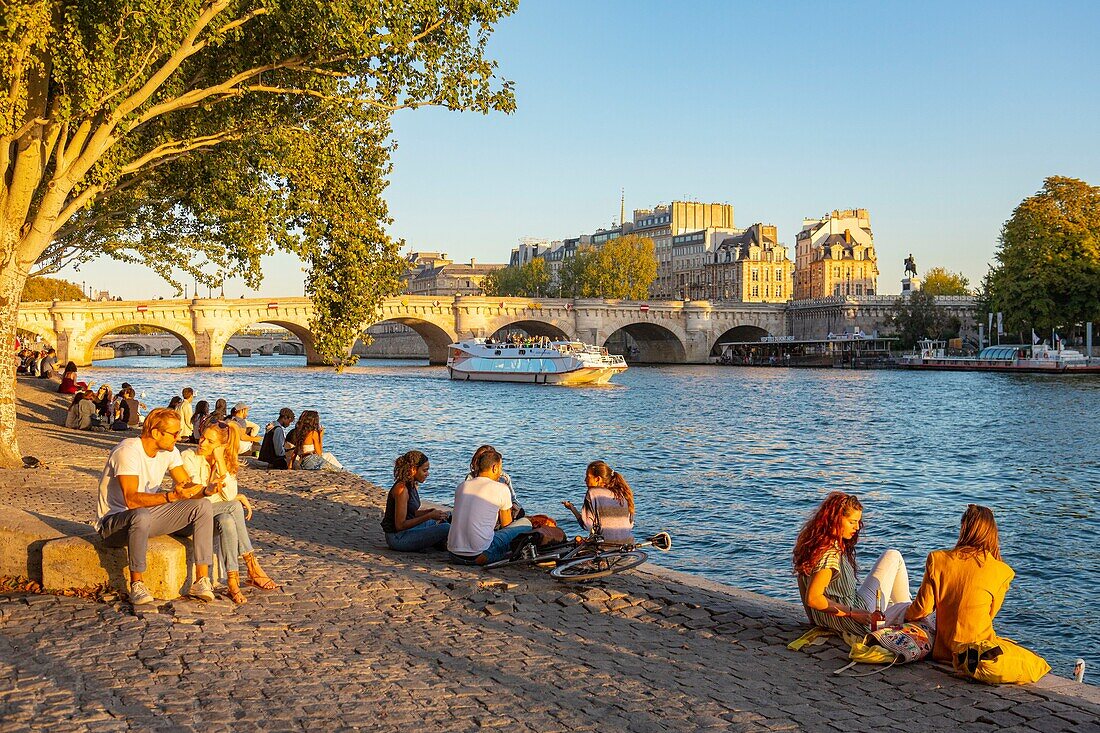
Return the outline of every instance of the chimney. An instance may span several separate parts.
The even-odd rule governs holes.
[[[475,258],[471,258],[470,261],[470,265],[471,267],[475,267],[476,265],[476,260]]]
[[[849,229],[845,229],[844,236],[844,237],[846,244],[850,244],[852,240],[851,239],[851,233]]]

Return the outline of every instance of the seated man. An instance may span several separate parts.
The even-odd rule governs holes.
[[[293,464],[293,451],[287,452],[287,428],[294,422],[295,416],[294,412],[289,408],[284,407],[280,411],[277,421],[274,425],[270,424],[262,440],[259,452],[259,460],[268,464],[271,469],[291,469]]]
[[[507,486],[499,482],[502,471],[502,457],[496,450],[488,449],[476,461],[476,476],[461,483],[456,491],[450,530],[447,541],[447,548],[453,560],[465,564],[483,565],[500,560],[508,555],[512,539],[532,529],[530,521],[525,519],[512,521],[512,498]],[[493,531],[499,525],[501,529]]]
[[[255,423],[248,420],[249,406],[241,401],[234,405],[231,413],[230,421],[235,423],[240,429],[240,444],[238,452],[242,455],[258,450],[263,440],[263,436],[259,435],[259,426]]]
[[[143,582],[149,537],[173,533],[193,535],[196,575],[189,596],[208,602],[215,599],[208,574],[213,550],[213,505],[203,497],[203,485],[192,483],[175,446],[181,431],[180,414],[166,407],[152,410],[145,420],[141,437],[122,440],[109,454],[100,482],[96,529],[109,547],[128,547],[131,580],[130,599],[133,605],[152,603],[154,599]],[[173,490],[167,493],[159,490],[164,476],[169,470],[175,482]]]

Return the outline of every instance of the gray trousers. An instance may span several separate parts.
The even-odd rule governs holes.
[[[192,537],[195,564],[208,565],[212,562],[213,546],[213,505],[203,497],[150,507],[134,509],[111,515],[103,519],[99,534],[108,547],[128,547],[130,572],[145,573],[148,542],[149,537],[169,534]]]

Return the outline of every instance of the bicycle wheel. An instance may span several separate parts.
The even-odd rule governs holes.
[[[581,558],[561,564],[550,571],[550,576],[566,582],[583,581],[604,577],[634,568],[647,561],[647,555],[643,551],[634,551],[603,553],[590,557]]]

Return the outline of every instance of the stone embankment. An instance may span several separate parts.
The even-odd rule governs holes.
[[[257,505],[250,531],[266,568],[283,590],[248,593],[248,604],[239,607],[222,598],[209,605],[179,599],[137,612],[116,593],[98,602],[54,595],[0,594],[0,730],[271,730],[472,731],[491,728],[513,731],[893,731],[1100,731],[1100,696],[1094,688],[1051,677],[1032,687],[991,688],[958,680],[926,663],[895,668],[863,677],[833,675],[846,661],[845,650],[827,643],[804,653],[785,649],[806,627],[797,606],[663,570],[638,571],[585,587],[562,586],[534,569],[489,572],[448,566],[439,555],[402,555],[386,550],[378,523],[385,493],[362,479],[343,473],[274,472],[249,468],[241,476],[242,489]],[[78,433],[57,428],[60,399],[24,383],[19,388],[22,450],[44,460],[41,469],[0,473],[0,504],[84,522],[94,513],[96,484],[107,451],[119,435]]]

